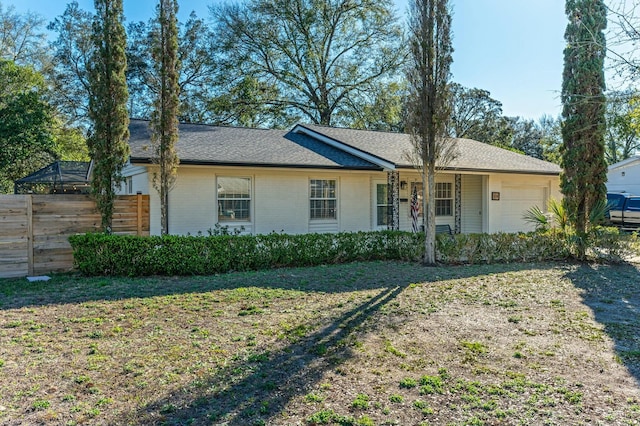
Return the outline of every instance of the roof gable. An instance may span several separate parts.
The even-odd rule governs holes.
[[[453,161],[444,167],[445,170],[505,172],[558,175],[562,169],[556,164],[474,140],[457,138],[453,140],[457,143],[457,156]],[[346,145],[371,155],[383,158],[391,162],[398,168],[405,168],[414,167],[411,160],[413,149],[411,138],[408,134],[376,131],[348,129],[305,124],[296,126],[307,128],[331,138],[340,141]]]

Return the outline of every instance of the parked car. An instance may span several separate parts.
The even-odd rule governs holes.
[[[640,196],[624,193],[607,193],[608,209],[608,218],[611,224],[623,228],[632,228],[634,229],[640,227]]]

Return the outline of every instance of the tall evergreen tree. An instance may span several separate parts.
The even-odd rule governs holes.
[[[423,208],[425,223],[425,250],[424,265],[435,265],[435,175],[437,166],[443,166],[455,156],[455,146],[451,139],[446,138],[446,127],[451,111],[450,97],[448,87],[453,51],[451,37],[451,14],[448,0],[414,0],[410,7],[410,62],[408,74],[409,89],[408,118],[407,130],[413,141],[417,162],[422,174],[423,187],[426,191],[423,200]]]
[[[578,236],[583,236],[589,226],[592,209],[605,201],[607,168],[604,155],[605,113],[606,104],[604,93],[605,88],[604,63],[606,51],[604,31],[607,23],[606,8],[603,0],[566,0],[566,12],[569,22],[565,31],[566,46],[564,53],[564,67],[562,91],[561,95],[563,106],[562,117],[564,121],[562,128],[563,145],[561,151],[563,172],[561,176],[561,187],[570,219],[574,225]],[[583,257],[585,246],[581,245],[578,255]]]
[[[122,0],[94,0],[96,14],[94,18],[92,38],[95,47],[90,65],[89,80],[90,84],[89,115],[91,126],[87,143],[93,163],[92,184],[92,191],[102,218],[102,228],[110,233],[116,188],[122,181],[121,172],[129,153],[127,141],[129,136],[128,126],[129,120],[127,109],[128,93],[125,75],[126,65],[126,36],[123,24],[123,15]]]
[[[154,175],[153,183],[160,196],[161,212],[161,232],[166,235],[169,231],[169,218],[168,214],[169,200],[169,193],[174,185],[179,161],[175,148],[178,137],[179,91],[179,74],[177,13],[178,7],[177,0],[159,0],[157,11],[157,26],[153,39],[153,55],[155,69],[159,86],[151,122],[151,137],[154,148],[155,160],[158,164],[158,170]]]

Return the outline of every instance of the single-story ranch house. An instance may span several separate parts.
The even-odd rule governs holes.
[[[366,231],[384,229],[412,230],[411,202],[414,193],[422,197],[422,179],[411,161],[412,143],[407,134],[337,128],[299,123],[289,131],[180,124],[177,148],[180,160],[175,185],[169,195],[169,233],[174,234],[205,234],[217,224],[248,233],[261,234],[273,232],[297,233]],[[436,188],[437,225],[449,225],[454,233],[484,233],[526,231],[532,227],[522,219],[523,213],[535,204],[545,210],[548,198],[560,198],[559,185],[560,168],[554,164],[469,139],[457,139],[457,157],[438,172]],[[149,194],[151,202],[151,234],[160,234],[160,209],[158,193],[153,186],[153,171],[158,166],[153,163],[148,121],[130,120],[130,160],[124,171],[126,183],[120,192]]]

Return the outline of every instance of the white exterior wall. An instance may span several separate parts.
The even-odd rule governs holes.
[[[560,191],[560,181],[558,176],[530,175],[496,174],[490,174],[487,179],[486,192],[485,198],[487,201],[484,218],[485,224],[485,232],[491,233],[509,231],[514,231],[517,229],[505,229],[505,218],[514,214],[513,212],[507,212],[505,207],[509,200],[505,200],[503,193],[513,188],[519,188],[523,191],[529,191],[532,193],[541,191],[543,199],[542,200],[543,205],[538,206],[545,212],[547,209],[547,202],[551,197],[558,200],[562,198]],[[521,226],[516,230],[525,231],[531,230],[531,225],[524,221],[524,219],[519,219]],[[521,212],[517,212],[518,216],[524,211],[534,206],[531,205],[520,205],[518,207]],[[492,200],[492,193],[496,192],[500,194],[500,200]]]
[[[363,230],[370,230],[372,221],[370,209],[366,207],[371,204],[369,190],[371,179],[381,177],[386,180],[386,173],[357,172],[332,172],[298,171],[275,169],[256,170],[239,168],[181,167],[174,187],[169,196],[169,226],[171,234],[207,234],[207,230],[214,228],[217,222],[217,177],[247,177],[251,179],[251,221],[225,221],[219,223],[232,229],[244,227],[244,233],[265,234],[273,232],[283,232],[293,234],[313,232],[347,232]],[[337,220],[309,220],[309,183],[311,179],[336,179],[338,215]],[[159,199],[156,191],[149,185],[149,190],[151,205],[151,234],[160,234]]]
[[[169,233],[183,235],[188,233],[195,234],[202,232],[205,236],[208,230],[213,228],[217,219],[217,210],[215,202],[216,188],[215,180],[209,170],[203,167],[191,168],[181,168],[178,174],[173,188],[169,194]],[[152,215],[152,221],[160,230],[160,206],[158,192],[154,190],[155,195],[152,202],[156,215]]]
[[[607,188],[608,192],[626,192],[632,194],[640,194],[640,159],[628,162],[626,165],[623,165],[609,169],[607,176],[608,177]]]
[[[217,224],[217,191],[216,176],[251,178],[251,221],[221,222],[221,225],[234,229],[243,226],[245,233],[264,234],[272,232],[282,232],[294,234],[313,232],[341,232],[364,231],[375,229],[375,182],[386,182],[387,172],[290,170],[286,169],[257,169],[233,167],[181,166],[173,189],[169,195],[170,234],[206,234]],[[504,218],[507,212],[503,211],[504,199],[491,201],[491,192],[503,192],[504,188],[517,186],[534,191],[543,190],[545,203],[551,197],[560,199],[559,178],[554,176],[498,174],[482,175],[464,174],[462,178],[462,233],[503,232]],[[337,195],[338,217],[336,221],[313,221],[309,219],[309,179],[335,179],[337,183]],[[144,167],[132,168],[128,172],[136,172],[132,175],[134,192],[138,191],[150,195],[151,235],[160,235],[160,204],[157,192],[152,185],[150,172],[139,173]],[[411,194],[411,182],[422,182],[419,173],[401,172],[400,180],[408,183],[400,193],[400,230],[411,230],[410,206]],[[455,219],[454,215],[436,218],[436,224],[448,224],[455,229]],[[455,183],[455,173],[439,173],[436,181]],[[528,229],[526,222],[522,221],[522,230]],[[522,206],[525,211],[532,206]]]
[[[373,225],[372,207],[373,203],[371,196],[371,182],[373,178],[381,177],[386,180],[386,173],[381,172],[376,174],[366,173],[351,173],[341,176],[338,196],[340,228],[341,232],[353,232],[367,230],[371,230]]]
[[[307,232],[308,220],[308,213],[301,210],[301,206],[308,206],[308,182],[292,173],[263,173],[256,176],[253,183],[254,191],[253,203],[255,207],[252,216],[255,220],[255,233],[262,234],[285,231],[289,233],[296,234]]]
[[[149,194],[149,179],[146,167],[138,166],[134,166],[128,163],[123,169],[122,174],[126,180],[121,185],[116,192],[119,195],[128,195],[135,194],[138,192],[145,194]],[[129,178],[131,181],[131,185],[129,185]]]

